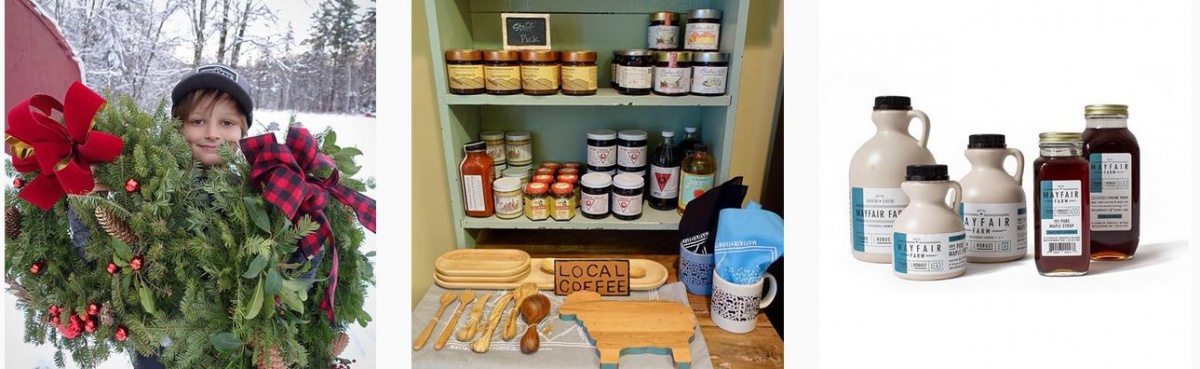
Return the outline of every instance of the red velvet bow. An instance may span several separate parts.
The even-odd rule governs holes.
[[[95,114],[106,104],[105,100],[80,82],[75,82],[70,87],[63,103],[48,95],[36,94],[13,107],[8,113],[8,127],[6,131],[6,142],[11,148],[14,168],[20,173],[41,172],[20,192],[19,197],[47,211],[65,194],[85,194],[93,190],[95,183],[90,164],[100,162],[111,162],[121,154],[123,143],[122,138],[106,133],[93,130]],[[62,112],[63,124],[50,117],[53,111]]]
[[[329,203],[330,195],[355,211],[359,221],[368,230],[375,232],[375,201],[339,183],[339,175],[331,158],[318,150],[316,141],[306,128],[293,127],[289,130],[286,144],[279,144],[273,134],[266,134],[241,140],[240,145],[251,167],[250,180],[252,185],[262,189],[264,200],[276,206],[294,222],[307,213],[319,226],[317,231],[301,239],[299,247],[306,256],[315,255],[327,239],[331,243],[332,263],[326,295],[322,299],[320,307],[333,323],[333,305],[337,282],[338,260],[336,249],[336,242],[324,210]],[[332,169],[330,177],[323,179],[307,174],[322,168]]]

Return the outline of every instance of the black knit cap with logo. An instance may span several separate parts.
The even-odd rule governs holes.
[[[253,113],[252,87],[239,73],[227,66],[219,64],[202,65],[193,73],[187,76],[177,83],[172,92],[172,100],[173,106],[178,104],[190,93],[196,90],[206,88],[218,90],[229,94],[245,113],[247,117],[247,126],[253,126],[252,111]]]

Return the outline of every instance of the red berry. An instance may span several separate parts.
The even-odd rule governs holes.
[[[128,334],[126,328],[122,326],[121,326],[116,329],[115,338],[119,341],[124,341],[128,338]]]
[[[26,183],[23,179],[19,178],[15,178],[13,182],[13,186],[17,189],[20,189],[24,187]]]
[[[143,264],[143,257],[142,255],[138,255],[136,256],[130,260],[129,264],[131,268],[135,271],[139,271],[142,268]]]
[[[107,272],[110,274],[115,274],[119,272],[119,268],[115,263],[111,262],[110,262],[107,267]]]
[[[40,273],[42,271],[44,262],[43,261],[39,261],[34,263],[30,266],[30,271],[31,273],[36,275]]]
[[[90,333],[94,333],[97,327],[96,324],[96,318],[91,318],[86,320],[85,327],[86,332]]]
[[[134,192],[139,190],[140,186],[139,182],[135,179],[129,179],[125,184],[125,190],[128,192]]]
[[[97,316],[101,306],[99,303],[93,302],[88,305],[87,310],[87,315],[92,316]]]

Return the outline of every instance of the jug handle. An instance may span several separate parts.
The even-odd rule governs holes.
[[[927,142],[929,134],[930,124],[929,120],[926,114],[918,110],[910,110],[907,114],[910,121],[914,118],[919,119],[922,123],[922,134],[919,140],[919,145],[923,148],[927,148]]]
[[[1013,176],[1015,179],[1018,185],[1022,185],[1023,172],[1023,168],[1024,158],[1022,153],[1017,149],[1013,148],[1008,148],[1008,154],[1016,159],[1016,172]]]
[[[959,213],[959,206],[962,200],[962,189],[960,184],[956,181],[949,181],[950,186],[954,190],[954,194],[953,199],[951,203],[951,208],[955,213]]]

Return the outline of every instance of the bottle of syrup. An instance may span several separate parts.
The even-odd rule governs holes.
[[[673,143],[674,131],[661,131],[663,140],[656,150],[650,165],[650,187],[648,203],[652,208],[660,210],[671,210],[678,208],[680,167],[680,159],[675,155],[676,149]]]
[[[1041,133],[1040,138],[1040,156],[1034,163],[1035,197],[1034,204],[1037,217],[1035,223],[1035,263],[1039,273],[1045,276],[1077,276],[1086,274],[1089,269],[1090,251],[1089,202],[1089,162],[1083,158],[1082,137],[1080,133]]]
[[[707,153],[707,145],[701,143],[694,145],[692,154],[684,159],[681,166],[680,190],[677,211],[682,215],[688,203],[714,187],[716,167],[715,161]]]
[[[1006,147],[1005,136],[998,134],[978,134],[969,136],[969,144],[965,154],[972,166],[970,171],[960,182],[963,189],[963,200],[959,209],[966,232],[967,262],[1002,262],[1020,259],[1027,254],[1027,208],[1025,192],[1022,186],[1024,156],[1018,149]],[[1004,168],[1004,163],[1009,156],[1016,160],[1015,173],[1010,174]]]
[[[462,191],[464,211],[468,217],[491,217],[494,213],[493,187],[494,173],[493,161],[486,151],[486,144],[482,140],[464,144],[465,155],[460,165],[460,180]]]
[[[676,146],[676,157],[682,159],[691,155],[694,145],[702,142],[699,137],[699,135],[696,127],[691,127],[689,126],[684,128],[685,134],[679,145]]]
[[[1085,108],[1086,128],[1083,133],[1083,151],[1090,164],[1090,199],[1091,259],[1099,261],[1118,261],[1132,258],[1139,244],[1140,212],[1140,150],[1137,140],[1127,127],[1128,109],[1126,105],[1090,105]]]
[[[893,239],[893,221],[908,204],[908,199],[900,187],[905,178],[907,165],[935,164],[934,157],[926,147],[929,130],[929,119],[924,113],[912,108],[910,98],[902,96],[876,96],[872,119],[877,129],[876,135],[862,145],[855,154],[850,164],[849,177],[852,229],[852,251],[855,258],[866,262],[887,263],[892,261]],[[918,119],[923,123],[922,136],[919,140],[909,134],[909,124],[914,119]]]
[[[911,165],[906,168],[906,181],[900,186],[910,201],[906,208],[895,218],[893,241],[893,273],[900,278],[915,280],[935,280],[957,277],[965,272],[967,259],[966,234],[959,214],[955,211],[962,199],[962,188],[958,182],[949,180],[947,165]],[[955,190],[952,204],[945,203],[950,188]]]

